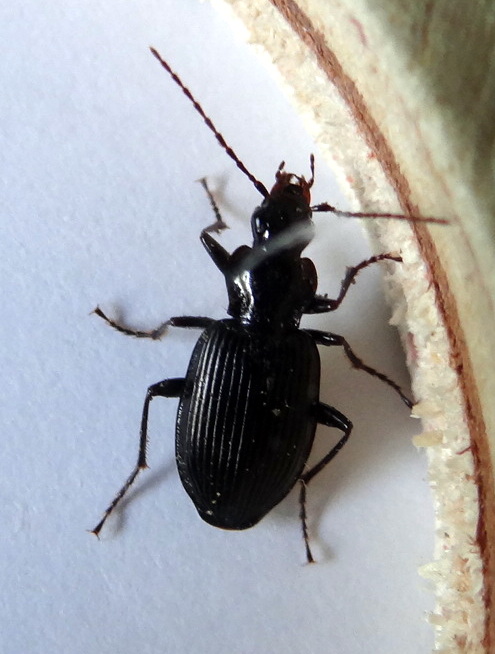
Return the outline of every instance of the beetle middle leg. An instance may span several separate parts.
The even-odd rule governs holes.
[[[138,459],[136,465],[126,481],[104,513],[101,520],[91,532],[98,537],[103,526],[107,519],[125,495],[133,483],[140,472],[148,467],[146,458],[146,454],[148,442],[147,429],[148,431],[148,422],[149,404],[154,397],[177,398],[181,396],[184,388],[185,378],[172,378],[160,382],[149,387],[146,396],[144,404],[141,423]]]
[[[323,332],[318,330],[308,329],[303,330],[313,338],[317,344],[328,346],[339,346],[343,347],[345,353],[354,368],[362,370],[366,372],[372,376],[376,377],[389,386],[397,393],[408,408],[412,409],[413,403],[404,393],[398,384],[382,373],[364,363],[354,352],[347,341],[343,336],[329,332]]]
[[[316,414],[317,422],[326,426],[336,428],[343,432],[343,436],[321,460],[300,477],[300,493],[299,497],[300,509],[300,514],[302,529],[308,563],[314,562],[309,542],[309,538],[307,526],[306,503],[306,487],[316,474],[322,471],[326,466],[340,451],[348,440],[352,430],[353,426],[350,420],[336,409],[323,403],[319,403],[316,408]]]
[[[199,316],[187,316],[173,317],[164,322],[155,329],[144,331],[131,329],[107,317],[98,305],[92,312],[104,320],[110,326],[123,334],[140,338],[149,338],[153,340],[160,340],[167,330],[168,327],[197,328],[203,329],[209,326],[214,321],[211,318]]]

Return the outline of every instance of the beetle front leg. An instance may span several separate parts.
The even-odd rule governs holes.
[[[402,258],[398,255],[386,254],[382,254],[371,257],[355,266],[347,268],[345,276],[341,283],[340,293],[336,299],[331,299],[325,296],[316,295],[310,305],[304,312],[309,314],[330,312],[335,310],[339,307],[346,295],[351,285],[355,283],[355,279],[359,272],[365,268],[375,263],[385,260],[389,260],[398,262],[402,262]]]
[[[204,329],[212,323],[213,319],[206,317],[189,316],[173,317],[164,322],[158,327],[152,330],[144,331],[131,329],[107,317],[98,305],[92,312],[104,320],[110,326],[123,334],[140,338],[149,338],[153,340],[160,340],[170,326],[174,327],[193,328],[197,328]]]
[[[103,526],[107,519],[125,495],[134,482],[140,471],[148,467],[146,459],[146,454],[148,442],[147,432],[148,426],[148,421],[149,405],[152,399],[157,396],[171,398],[176,398],[181,396],[184,388],[185,378],[174,378],[162,381],[149,387],[147,393],[143,408],[140,432],[139,450],[137,463],[130,475],[109,506],[104,513],[102,519],[91,532],[98,537]]]
[[[323,403],[319,403],[316,408],[316,417],[319,424],[339,429],[344,434],[334,447],[314,466],[303,475],[300,479],[300,493],[299,497],[300,509],[300,514],[302,529],[308,563],[315,562],[309,545],[309,538],[307,526],[306,501],[306,487],[316,474],[322,471],[326,466],[340,451],[347,441],[351,433],[353,426],[350,420],[336,409]]]
[[[215,215],[215,222],[202,230],[202,234],[207,233],[214,232],[218,234],[225,229],[228,229],[228,225],[224,222],[217,204],[207,184],[206,178],[201,178],[199,181],[203,187],[207,195],[210,202],[211,207]]]
[[[405,404],[411,409],[415,405],[404,393],[398,384],[392,380],[386,375],[367,365],[356,355],[345,338],[341,335],[310,329],[303,330],[313,338],[317,344],[328,346],[339,346],[343,347],[345,353],[354,368],[362,370],[366,372],[372,376],[376,377],[389,386],[397,393]]]

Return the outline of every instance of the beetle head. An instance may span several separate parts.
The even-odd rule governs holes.
[[[276,182],[268,195],[260,206],[254,211],[251,221],[254,242],[257,246],[286,232],[289,239],[288,244],[290,249],[292,238],[289,234],[294,233],[293,244],[299,249],[303,249],[312,239],[312,227],[310,203],[311,197],[310,192],[314,179],[314,158],[311,154],[311,177],[308,181],[303,177],[284,171],[285,162],[281,163],[276,173]]]

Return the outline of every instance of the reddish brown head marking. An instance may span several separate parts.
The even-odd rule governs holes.
[[[270,192],[270,197],[275,197],[283,193],[289,185],[300,187],[302,194],[309,206],[311,199],[311,195],[310,190],[314,182],[314,155],[310,154],[310,163],[311,177],[307,182],[304,176],[300,176],[290,173],[284,171],[285,161],[281,162],[276,172],[276,182]]]

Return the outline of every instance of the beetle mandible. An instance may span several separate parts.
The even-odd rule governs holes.
[[[310,158],[311,176],[309,180],[285,171],[283,161],[276,172],[275,184],[270,191],[252,175],[225,140],[189,90],[156,51],[151,47],[152,53],[192,103],[222,147],[263,196],[251,219],[253,247],[241,246],[230,255],[210,234],[226,228],[205,180],[201,180],[216,216],[215,222],[201,231],[201,243],[225,278],[228,295],[228,319],[221,320],[192,316],[172,317],[152,332],[132,330],[108,318],[98,306],[93,312],[120,332],[137,337],[159,339],[169,327],[199,328],[203,330],[193,351],[185,378],[164,379],[148,388],[142,414],[138,460],[132,472],[92,532],[97,536],[106,520],[132,485],[140,471],[148,467],[146,458],[148,416],[150,401],[156,397],[179,398],[176,428],[176,461],[181,481],[202,519],[213,526],[234,530],[243,530],[256,524],[299,483],[300,514],[307,561],[314,562],[309,543],[306,515],[306,486],[333,459],[346,443],[352,431],[352,422],[335,408],[319,401],[320,361],[317,346],[341,346],[353,367],[380,379],[394,390],[410,409],[413,404],[395,382],[364,363],[353,351],[344,337],[333,333],[299,327],[302,315],[330,312],[338,308],[358,273],[365,268],[382,260],[401,261],[400,256],[391,254],[376,255],[347,270],[338,297],[333,299],[317,294],[317,273],[312,260],[300,256],[313,237],[312,212],[328,211],[341,216],[366,217],[371,215],[340,211],[326,203],[310,206],[310,193],[314,178],[314,156]],[[318,423],[342,432],[341,438],[315,466],[305,469]],[[371,214],[376,217],[413,218],[395,214]],[[432,222],[444,222],[437,219],[422,219]]]

